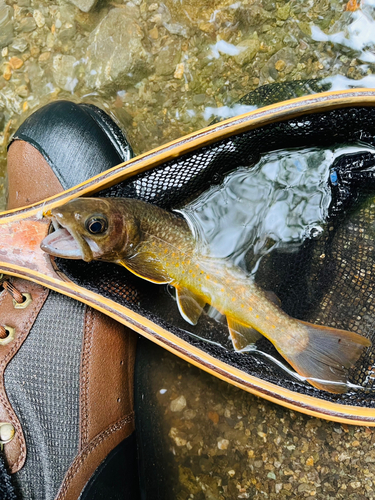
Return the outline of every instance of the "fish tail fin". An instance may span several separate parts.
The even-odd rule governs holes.
[[[371,345],[371,342],[366,338],[358,334],[348,331],[317,325],[304,322],[300,322],[305,327],[308,334],[308,342],[304,349],[291,356],[285,356],[288,361],[299,374],[309,379],[310,384],[319,389],[334,393],[343,393],[348,390],[347,383],[347,369],[353,366],[362,354],[363,349]]]

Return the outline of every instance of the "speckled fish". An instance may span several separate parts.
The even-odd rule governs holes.
[[[45,214],[52,219],[56,230],[43,240],[41,248],[51,255],[71,259],[82,259],[88,262],[94,259],[118,264],[140,277],[155,283],[172,285],[175,289],[178,307],[184,319],[191,324],[196,324],[205,304],[209,304],[226,316],[230,334],[235,349],[240,350],[255,342],[261,334],[271,341],[278,351],[299,374],[306,378],[315,387],[335,393],[346,392],[346,370],[356,362],[365,347],[371,345],[369,340],[355,333],[302,322],[289,316],[240,269],[223,260],[201,254],[187,222],[179,216],[139,200],[120,198],[79,198]]]

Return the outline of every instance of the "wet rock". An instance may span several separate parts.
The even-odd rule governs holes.
[[[13,36],[13,10],[10,6],[6,5],[5,0],[0,0],[0,48],[7,46],[12,40]]]
[[[5,63],[3,71],[2,76],[6,81],[9,81],[12,75],[12,69],[10,64],[9,63]]]
[[[73,42],[76,35],[77,30],[76,25],[77,24],[75,19],[76,15],[76,10],[72,5],[68,4],[64,9],[60,11],[60,17],[56,21],[56,28],[58,29],[57,36],[59,42],[64,45],[68,44]]]
[[[29,96],[29,90],[27,86],[27,85],[23,84],[25,85],[21,85],[16,88],[15,91],[17,95],[23,98],[25,98]]]
[[[97,0],[69,0],[70,2],[71,3],[77,7],[82,11],[84,12],[88,12],[94,7],[97,2]]]
[[[76,28],[74,24],[68,24],[65,28],[61,29],[58,35],[58,39],[62,44],[66,44],[69,42],[71,42],[76,33]]]
[[[273,18],[273,14],[269,12],[264,9],[259,5],[255,4],[250,6],[242,6],[236,9],[236,19],[239,24],[240,28],[248,29],[248,27],[260,25],[264,23],[268,20]]]
[[[183,410],[186,406],[186,400],[184,396],[182,395],[171,401],[170,406],[170,408],[172,412],[179,412]]]
[[[227,450],[229,445],[229,440],[225,439],[219,439],[217,443],[217,445],[218,449],[223,450]]]
[[[270,76],[273,80],[277,80],[279,76],[279,72],[277,68],[282,68],[284,74],[288,74],[293,71],[296,67],[297,63],[297,57],[294,51],[290,48],[283,48],[274,54],[267,62],[261,71],[261,76],[263,77],[263,81],[268,80]]]
[[[287,20],[289,16],[291,7],[290,2],[277,9],[276,16],[277,14],[277,18],[283,21]]]
[[[314,486],[304,483],[303,483],[299,485],[297,489],[298,493],[308,492],[310,493],[314,492],[315,489]]]
[[[296,37],[291,34],[287,34],[284,38],[283,40],[284,44],[288,45],[294,48],[295,47],[298,45],[298,41]]]
[[[274,10],[276,6],[276,4],[274,0],[263,0],[262,4],[264,8],[265,9],[269,11],[272,10]]]
[[[180,60],[181,54],[181,49],[179,43],[171,43],[161,49],[155,60],[155,73],[158,75],[170,75],[176,71],[176,67]]]
[[[40,10],[34,10],[33,15],[33,17],[38,28],[40,28],[44,26],[46,22],[45,16],[43,14]]]
[[[181,483],[182,484],[186,487],[190,494],[195,495],[199,494],[201,490],[200,486],[201,485],[197,484],[196,478],[188,467],[180,466],[179,469],[179,479]]]
[[[195,418],[197,413],[196,411],[191,409],[188,409],[184,411],[183,415],[186,420],[191,420]]]
[[[9,62],[13,69],[19,69],[23,66],[24,62],[23,60],[17,57],[12,57],[9,61]]]
[[[125,8],[116,8],[111,10],[89,37],[89,45],[86,54],[88,62],[86,74],[86,82],[89,87],[99,89],[110,86],[119,88],[132,81],[139,81],[150,72],[149,56],[142,44],[144,35],[140,26],[134,19],[129,17]]]
[[[10,49],[16,52],[23,53],[27,49],[29,45],[27,41],[22,38],[17,38],[11,43],[10,48]]]
[[[182,79],[182,78],[184,74],[185,68],[184,63],[179,63],[178,65],[177,63],[176,69],[173,76],[177,79]]]
[[[37,27],[37,25],[35,20],[32,16],[28,16],[20,19],[20,20],[17,24],[16,29],[18,33],[28,33],[34,31]]]
[[[178,447],[181,447],[186,445],[187,443],[187,438],[186,434],[182,432],[177,429],[172,427],[170,430],[169,435]]]
[[[76,86],[78,82],[76,75],[76,64],[77,62],[74,56],[73,56],[59,54],[53,57],[53,76],[57,86],[65,90],[72,92]]]
[[[235,61],[241,66],[250,62],[256,55],[260,47],[260,43],[258,39],[245,39],[236,46],[240,51],[238,55],[234,56]]]

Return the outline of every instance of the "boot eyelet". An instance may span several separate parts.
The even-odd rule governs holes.
[[[15,328],[11,327],[7,325],[4,325],[4,327],[7,333],[7,336],[4,338],[0,338],[0,346],[3,345],[5,345],[9,343],[14,340],[15,336]]]
[[[13,305],[15,309],[25,309],[32,301],[32,297],[30,293],[22,293],[23,298],[24,296],[24,301],[20,303],[18,303],[14,298],[13,301]]]
[[[9,442],[14,438],[15,432],[14,426],[10,423],[6,422],[0,422],[0,442],[1,444],[5,444]]]

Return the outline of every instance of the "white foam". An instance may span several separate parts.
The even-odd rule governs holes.
[[[375,39],[374,35],[375,29],[375,20],[366,12],[358,10],[352,14],[352,22],[341,31],[333,34],[326,34],[317,26],[313,25],[311,29],[311,36],[313,40],[326,42],[329,41],[336,45],[347,47],[359,53],[357,57],[363,62],[374,63],[375,61]],[[375,0],[372,0],[374,5],[375,5]]]
[[[212,55],[213,58],[218,59],[220,56],[220,54],[224,54],[232,56],[238,55],[241,51],[245,49],[244,46],[240,48],[223,40],[219,40],[216,44],[209,46],[211,47]]]

